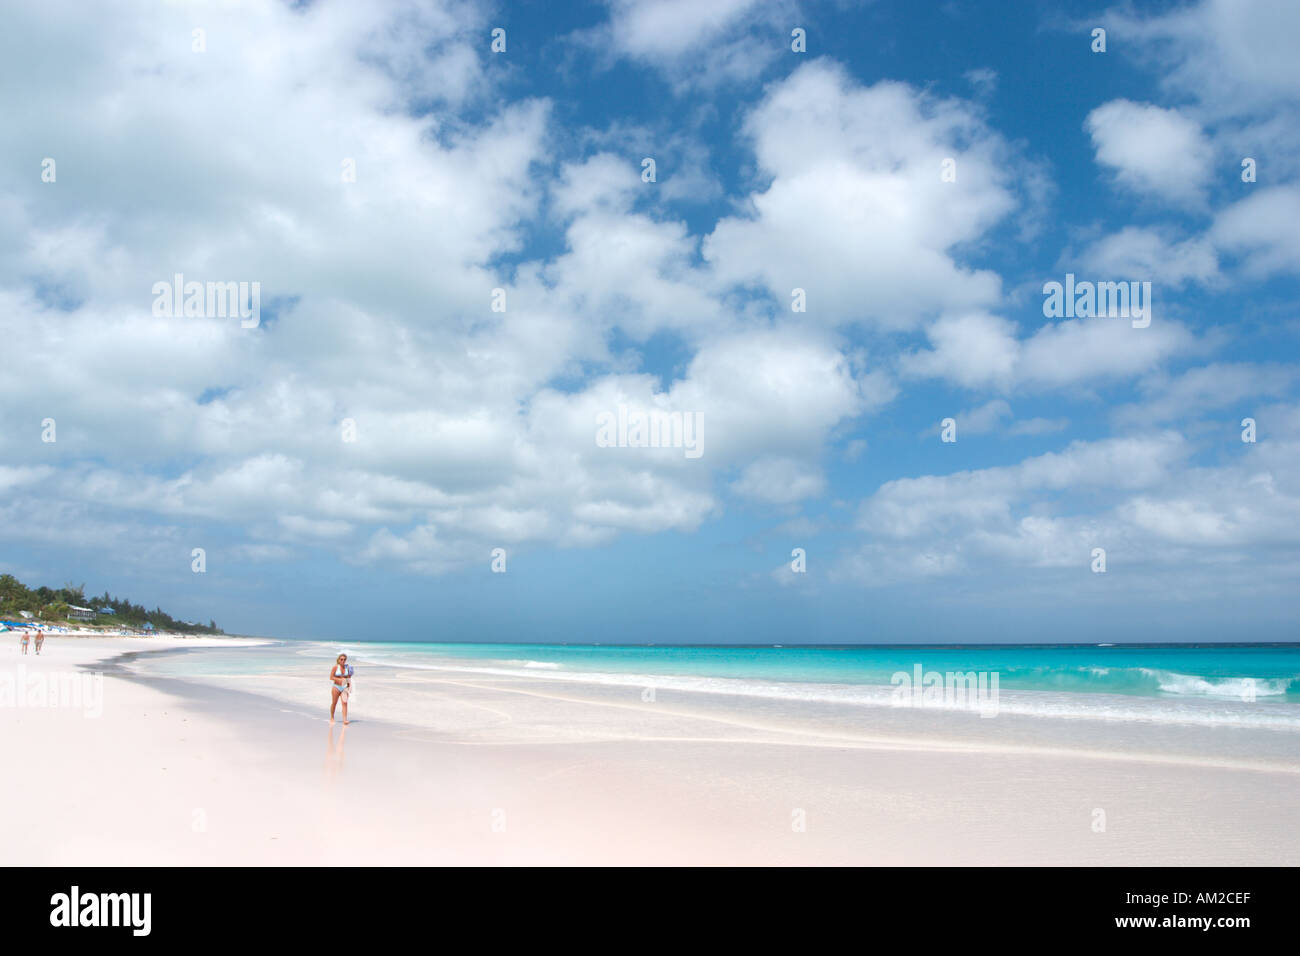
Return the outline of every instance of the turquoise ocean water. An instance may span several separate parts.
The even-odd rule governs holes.
[[[367,643],[356,645],[365,656],[396,662],[405,659],[413,663],[424,657],[577,673],[600,672],[850,684],[887,685],[894,674],[921,665],[925,671],[997,671],[1002,689],[1164,696],[1242,697],[1246,681],[1253,681],[1255,695],[1300,704],[1300,644],[1280,646],[1040,646],[656,646],[436,643]]]
[[[364,674],[366,667],[425,670],[633,687],[648,686],[782,700],[866,706],[889,704],[896,674],[972,672],[997,676],[1001,712],[1032,716],[1267,728],[1300,732],[1300,645],[1118,645],[805,646],[591,645],[371,642],[279,642],[269,647],[212,651],[167,662],[165,669],[178,675],[309,672],[345,648]]]

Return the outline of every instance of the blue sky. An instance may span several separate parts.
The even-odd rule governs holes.
[[[763,642],[1293,639],[1300,533],[1297,275],[1300,270],[1300,68],[1289,47],[1300,13],[1283,1],[1085,4],[646,2],[494,5],[440,2],[124,5],[117,14],[66,4],[21,4],[0,45],[5,130],[0,145],[0,309],[12,370],[0,383],[0,569],[33,584],[72,581],[240,632],[309,638]],[[1153,320],[1045,318],[1042,286],[1070,273],[1085,281],[1151,283]],[[260,282],[261,321],[155,315],[153,286],[179,272],[189,280]],[[598,445],[595,422],[621,405],[699,416],[704,453]],[[807,52],[791,51],[792,29],[806,30]],[[1242,418],[1256,420],[1256,442],[1242,442]]]

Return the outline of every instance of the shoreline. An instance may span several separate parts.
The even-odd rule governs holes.
[[[4,855],[21,864],[335,864],[343,842],[347,865],[429,863],[975,864],[979,865],[1294,864],[1300,861],[1300,820],[1293,769],[1236,767],[1073,752],[975,748],[932,740],[814,738],[814,728],[759,721],[743,703],[664,695],[652,706],[560,689],[555,681],[367,673],[352,726],[328,725],[323,669],[318,709],[256,691],[263,680],[249,676],[242,688],[147,673],[143,658],[199,649],[190,639],[142,638],[125,651],[118,638],[68,640],[49,637],[40,667],[99,670],[104,676],[104,715],[93,720],[69,710],[0,708],[0,757],[11,767],[43,769],[0,800],[0,809],[22,817],[34,796],[49,827],[23,828]],[[388,695],[400,693],[426,706],[433,725],[373,719]],[[223,638],[211,647],[249,646],[244,638]],[[1096,810],[1106,814],[1106,830],[1093,831]]]
[[[49,625],[42,622],[30,622],[14,626],[9,626],[7,630],[0,632],[14,634],[21,630],[42,630],[50,637],[81,639],[122,639],[147,641],[152,640],[179,640],[186,641],[199,640],[215,642],[231,642],[238,644],[250,641],[261,643],[278,643],[280,639],[247,635],[237,635],[223,634],[216,635],[200,634],[189,634],[181,632],[161,632],[153,634],[120,631],[78,629],[72,630],[62,626]]]
[[[490,689],[494,695],[531,697],[552,707],[610,708],[643,715],[667,713],[696,722],[750,732],[749,740],[814,746],[1023,754],[1300,774],[1300,753],[1294,748],[1295,730],[1266,725],[1147,724],[1140,721],[1004,710],[993,720],[985,720],[969,710],[848,703],[839,700],[776,696],[676,685],[672,676],[636,675],[639,679],[606,680],[615,675],[548,671],[508,671],[452,659],[437,665],[366,660],[364,649],[355,649],[353,658],[362,668],[366,690],[363,708],[388,714],[388,721],[413,733],[428,729],[443,732],[458,725],[446,715],[415,706],[417,688]],[[318,696],[312,680],[270,672],[242,677],[255,691],[288,706],[314,711]],[[183,679],[206,687],[230,687],[230,677],[219,672],[192,673]],[[281,643],[271,652],[320,648],[322,642]],[[626,738],[619,726],[607,726],[608,738]],[[655,707],[645,707],[644,693],[652,690]],[[166,650],[150,655],[155,662],[169,656]]]

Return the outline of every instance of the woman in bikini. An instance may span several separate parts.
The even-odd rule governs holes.
[[[331,696],[330,723],[335,721],[335,711],[340,700],[342,700],[343,718],[344,725],[348,725],[348,701],[350,694],[353,669],[347,663],[347,654],[339,654],[331,670],[330,678],[331,686]]]

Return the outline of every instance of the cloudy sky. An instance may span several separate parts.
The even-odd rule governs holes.
[[[606,2],[25,2],[9,5],[0,39],[0,569],[33,584],[81,583],[241,632],[317,638],[755,642],[1030,640],[1294,639],[1300,562],[1300,56],[1300,7],[1288,0],[1206,0],[1115,8],[1085,4],[894,3],[613,0]],[[598,445],[596,421],[621,405],[697,416],[704,453]],[[1084,280],[1151,283],[1151,319],[1045,317],[1043,285]],[[154,286],[180,273],[187,281],[260,283],[260,320],[156,314]]]

